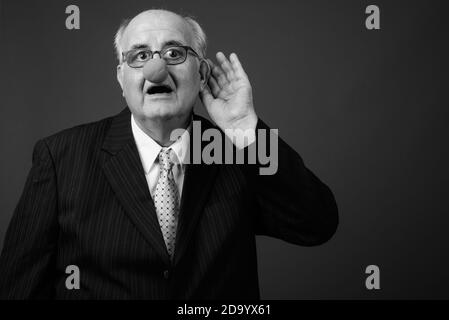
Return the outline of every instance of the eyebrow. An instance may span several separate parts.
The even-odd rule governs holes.
[[[163,43],[162,48],[169,46],[175,45],[178,46],[183,46],[185,45],[181,42],[174,40],[170,40]],[[145,44],[135,44],[131,46],[131,50],[136,49],[145,49],[149,48],[149,46]]]

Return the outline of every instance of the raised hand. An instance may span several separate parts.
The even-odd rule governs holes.
[[[212,120],[223,130],[228,129],[255,130],[257,122],[257,116],[254,109],[252,93],[252,89],[248,78],[237,56],[235,53],[231,53],[229,61],[222,52],[218,52],[216,56],[218,64],[214,64],[209,58],[208,61],[211,67],[211,74],[208,83],[200,93],[200,97]]]

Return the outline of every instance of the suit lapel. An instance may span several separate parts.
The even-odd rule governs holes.
[[[103,166],[103,170],[110,184],[130,219],[146,240],[159,254],[164,263],[170,264],[170,260],[157,217],[153,201],[151,197],[131,128],[131,113],[127,107],[118,115],[112,119],[111,125],[103,143],[103,148],[110,156]],[[188,164],[186,167],[176,239],[174,261],[175,266],[184,255],[191,239],[213,185],[218,169],[218,165],[194,164]],[[200,117],[194,116],[194,121],[201,121],[201,137],[204,130],[212,127],[211,123]],[[201,141],[193,141],[194,135],[191,136],[190,155],[193,156],[193,143],[200,143],[202,152],[205,144]]]
[[[184,255],[189,244],[194,231],[203,211],[204,206],[209,198],[210,191],[212,190],[216,175],[219,167],[215,164],[210,165],[202,164],[187,164],[184,181],[182,197],[180,207],[180,212],[176,237],[174,260],[174,265],[176,265]],[[201,137],[204,130],[213,126],[206,120],[194,115],[194,121],[201,121]],[[190,142],[190,163],[192,163],[193,151],[193,144],[198,142],[201,146],[201,153],[205,144],[201,141],[193,141],[196,135],[192,134]]]
[[[128,107],[117,116],[113,118],[111,125],[104,142],[103,146],[103,150],[107,151],[111,156],[104,164],[103,169],[106,176],[117,197],[123,206],[127,214],[136,227],[151,246],[158,252],[162,259],[167,265],[171,262],[162,235],[155,210],[153,201],[150,194],[136,145],[132,134],[131,123],[131,116]]]

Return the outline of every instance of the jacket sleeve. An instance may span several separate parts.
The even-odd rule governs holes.
[[[259,156],[256,165],[244,166],[244,173],[254,195],[257,206],[255,214],[255,230],[256,234],[274,237],[295,244],[306,246],[319,245],[329,240],[335,232],[338,224],[338,212],[337,205],[331,190],[312,173],[305,165],[299,154],[295,151],[276,135],[278,143],[277,158],[273,157],[276,162],[269,165],[277,165],[277,171],[273,174],[261,174],[260,169],[267,166],[260,163]],[[268,130],[266,136],[269,142],[269,127],[259,119],[256,129],[255,149],[260,149],[259,140],[257,133],[258,129]],[[268,145],[266,155],[270,149]]]
[[[0,299],[18,299],[51,298],[53,294],[54,283],[56,246],[58,234],[56,177],[54,165],[47,144],[41,139],[34,147],[32,167],[27,178],[24,189],[7,231],[0,260]]]

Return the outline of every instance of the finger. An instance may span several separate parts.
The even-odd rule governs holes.
[[[229,82],[224,72],[219,66],[212,63],[211,64],[211,73],[216,79],[218,83],[221,87],[227,86]]]
[[[211,104],[214,99],[214,98],[207,84],[200,92],[200,98],[206,108],[207,109]]]
[[[224,54],[221,52],[216,53],[217,61],[220,63],[221,67],[224,71],[229,81],[235,80],[234,79],[235,75],[231,64]]]
[[[216,79],[212,76],[209,79],[208,84],[211,90],[212,94],[216,97],[218,96],[221,89],[220,85],[218,84]]]
[[[236,77],[242,79],[240,78],[248,79],[248,77],[241,64],[241,63],[238,58],[237,54],[231,52],[230,59]]]
[[[215,64],[214,64],[212,60],[208,59],[207,60],[211,69],[209,80],[212,79],[213,79],[213,84],[211,85],[215,85],[217,86],[219,90],[221,90],[221,86],[225,84],[223,81],[227,81],[222,70]],[[219,82],[220,74],[222,75],[222,81],[220,81]],[[223,79],[224,76],[224,80]]]
[[[216,56],[217,56],[217,60],[225,73],[225,74],[227,78],[230,82],[234,80],[235,77],[234,72],[234,71],[231,64],[224,54],[222,52],[218,52]]]

